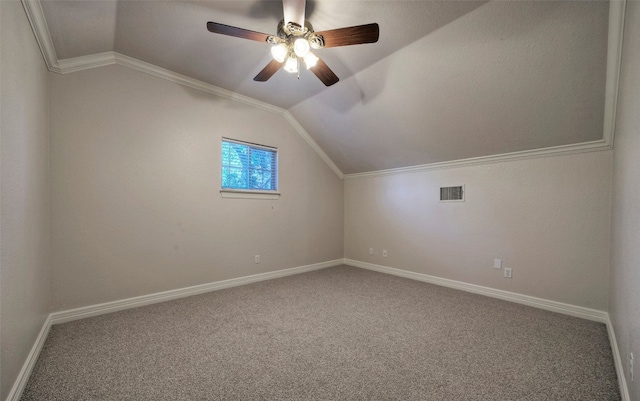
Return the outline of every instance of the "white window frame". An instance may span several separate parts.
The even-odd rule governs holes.
[[[222,147],[224,142],[234,143],[256,149],[263,149],[275,153],[275,182],[276,188],[279,188],[279,160],[278,149],[274,147],[223,137],[222,137],[220,153],[221,157],[221,162],[220,166],[221,170],[220,185],[220,193],[222,198],[249,199],[278,200],[281,194],[278,189],[272,190],[245,189],[231,188],[222,188],[222,171],[224,166],[222,164]]]

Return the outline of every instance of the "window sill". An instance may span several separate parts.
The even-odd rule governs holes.
[[[267,191],[254,191],[232,190],[220,190],[221,197],[224,198],[249,199],[278,200],[281,194],[277,192]]]

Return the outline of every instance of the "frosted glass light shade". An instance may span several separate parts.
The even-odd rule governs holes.
[[[305,57],[304,55],[304,61],[307,68],[309,69],[314,67],[319,59],[318,57],[313,54],[314,53],[309,52]]]
[[[286,62],[284,68],[287,72],[293,73],[297,73],[298,71],[297,59],[294,57],[289,57]]]
[[[288,52],[287,46],[283,43],[282,43],[272,46],[271,51],[271,52],[274,59],[275,60],[279,62],[284,62]]]
[[[295,54],[299,57],[304,57],[309,53],[310,49],[310,45],[308,41],[303,38],[299,38],[295,40],[294,45],[294,50]]]

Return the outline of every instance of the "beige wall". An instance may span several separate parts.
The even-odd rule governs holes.
[[[116,65],[63,75],[53,75],[51,86],[51,123],[53,302],[54,310],[61,310],[265,272],[339,259],[343,257],[343,183],[281,116],[173,83],[124,67]],[[222,199],[220,195],[220,148],[222,136],[278,147],[280,200]],[[254,264],[255,254],[261,255],[261,264]]]
[[[25,360],[49,312],[50,300],[50,234],[49,189],[48,73],[20,1],[4,1],[0,2],[1,26],[0,82],[1,104],[0,200],[1,252],[0,263],[1,345],[0,350],[1,380],[0,399],[4,400],[10,391]]]
[[[608,284],[611,151],[562,156],[363,178],[348,179],[345,183],[345,258],[362,261],[600,310],[606,310]],[[466,202],[439,203],[439,186],[463,185],[466,189]],[[513,279],[503,278],[503,271],[492,269],[494,258],[502,259],[504,266],[513,268]],[[383,259],[381,252],[383,248],[388,250],[388,257]],[[373,256],[368,254],[369,247],[376,249]]]
[[[615,332],[631,400],[640,400],[640,202],[640,75],[640,2],[627,2],[623,53],[614,148],[612,233],[610,303],[610,315]],[[630,381],[628,360],[630,351],[635,355],[635,381]]]
[[[590,153],[346,180],[343,184],[281,116],[175,84],[117,65],[64,75],[48,74],[20,2],[0,1],[1,35],[1,234],[0,298],[1,318],[1,399],[5,399],[50,309],[61,310],[344,257],[601,310],[610,310],[624,363],[632,350],[640,358],[639,270],[640,186],[638,92],[640,4],[629,1],[615,151]],[[275,201],[220,198],[220,138],[224,136],[279,147],[281,199]],[[438,203],[438,187],[465,184],[468,199],[462,203]],[[495,257],[514,269],[511,281],[491,266]],[[639,381],[628,381],[632,400],[640,397]],[[610,192],[612,173],[614,181],[612,218]],[[261,254],[261,264],[253,264],[254,254]],[[381,258],[382,248],[389,250],[389,258]],[[611,260],[611,286],[608,267]]]

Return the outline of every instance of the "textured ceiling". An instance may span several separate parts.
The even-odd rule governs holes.
[[[42,6],[58,59],[63,59],[114,51],[289,110],[289,111],[345,174],[424,164],[598,140],[602,138],[609,6],[605,1],[363,1],[308,1],[307,18],[317,31],[376,22],[380,25],[380,42],[373,44],[324,49],[317,52],[341,79],[328,89],[310,71],[302,70],[300,80],[282,70],[264,84],[251,80],[270,60],[269,45],[207,32],[207,20],[272,34],[283,14],[280,1],[72,1],[44,0]]]

